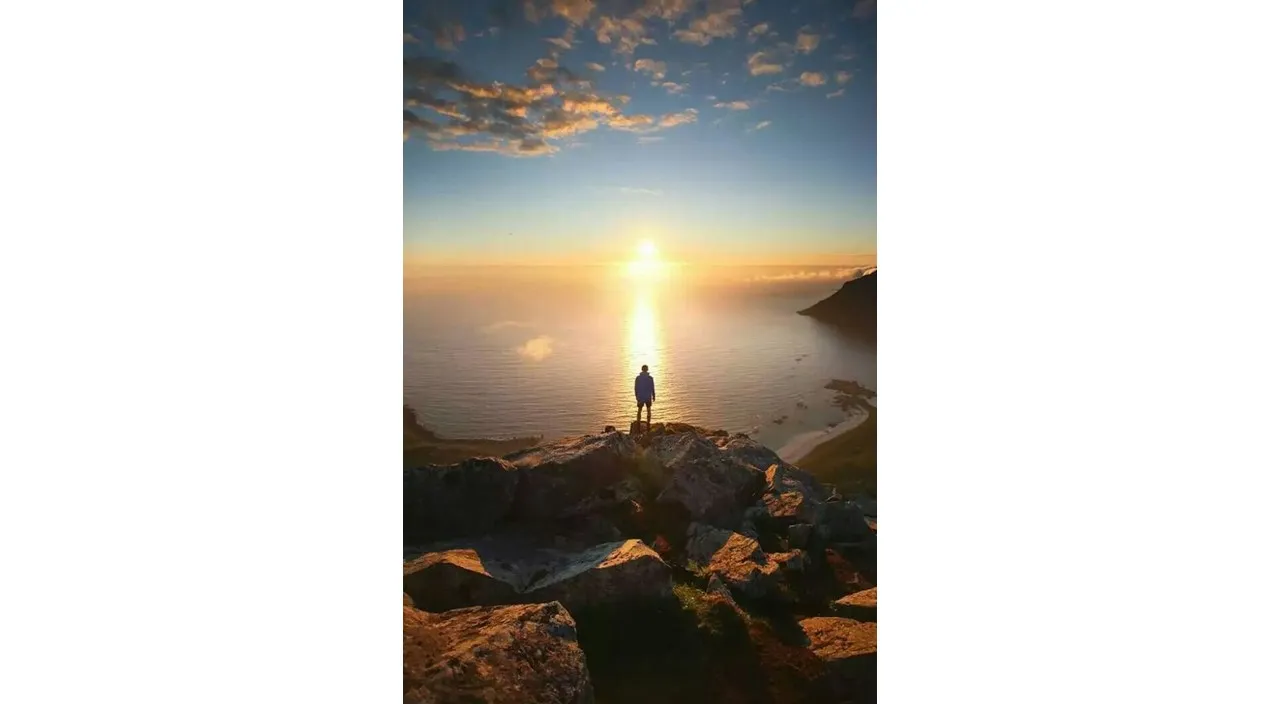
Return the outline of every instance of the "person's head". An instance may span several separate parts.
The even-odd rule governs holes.
[[[646,365],[642,365],[641,371],[644,372],[648,372],[649,370],[648,366]]]

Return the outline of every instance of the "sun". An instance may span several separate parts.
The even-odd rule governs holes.
[[[655,244],[652,240],[646,239],[640,241],[637,246],[635,259],[628,263],[627,268],[628,275],[633,278],[649,279],[661,276],[664,272],[665,268],[660,258]]]

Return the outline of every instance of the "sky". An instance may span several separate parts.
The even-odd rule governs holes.
[[[577,264],[625,261],[641,241],[653,241],[664,260],[732,264],[852,264],[874,256],[876,225],[876,0],[404,0],[404,214],[406,267],[498,263]]]

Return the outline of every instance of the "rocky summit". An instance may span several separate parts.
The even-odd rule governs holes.
[[[406,702],[813,701],[875,701],[874,530],[855,503],[750,438],[683,424],[639,424],[628,433],[613,431],[549,442],[501,457],[475,457],[454,464],[407,466],[404,472],[404,660]]]

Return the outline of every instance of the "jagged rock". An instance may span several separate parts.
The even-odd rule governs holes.
[[[824,503],[826,495],[821,486],[809,473],[784,463],[771,465],[766,472],[766,484],[760,504],[766,509],[770,517],[781,525],[789,525],[793,523],[817,523],[821,507]]]
[[[652,440],[647,452],[661,467],[665,482],[656,500],[659,505],[679,508],[688,519],[723,527],[738,525],[744,508],[753,502],[763,487],[764,474],[743,460],[736,452],[722,449],[710,439],[691,432],[667,434]]]
[[[568,612],[558,603],[466,608],[435,615],[404,606],[403,683],[405,703],[458,704],[524,704],[589,704],[595,700],[584,655],[577,641],[576,624]]]
[[[789,572],[801,573],[808,567],[809,563],[808,555],[804,552],[798,549],[793,549],[786,552],[780,553],[768,553],[767,558],[778,565],[783,570]]]
[[[817,531],[824,541],[843,543],[853,542],[865,539],[873,534],[862,512],[853,501],[825,502],[819,512]]]
[[[404,469],[403,498],[403,528],[406,542],[422,542],[483,532],[503,518],[513,506],[519,478],[515,466],[503,460],[494,458],[473,458],[453,465],[431,465]]]
[[[732,437],[725,435],[715,436],[715,442],[721,449],[762,472],[766,471],[770,466],[783,463],[776,453],[748,436],[740,434]]]
[[[609,433],[616,432],[616,427],[612,425],[606,425],[603,432],[605,433]]]
[[[808,639],[808,648],[825,663],[833,685],[842,701],[874,702],[876,685],[876,624],[835,617],[814,617],[802,620],[798,623]]]
[[[797,523],[788,526],[788,543],[791,548],[800,549],[804,549],[808,546],[814,527],[812,524],[802,523]]]
[[[422,610],[443,611],[469,606],[559,601],[572,611],[585,605],[670,596],[672,589],[669,566],[651,549],[638,539],[599,545],[580,551],[529,548],[518,543],[503,541],[479,542],[469,547],[460,547],[429,553],[404,565],[404,590]]]
[[[407,607],[414,607],[414,604],[410,596],[406,592],[403,596],[403,605]]]
[[[519,470],[519,480],[511,515],[517,519],[555,519],[584,515],[640,498],[639,485],[632,473],[636,470],[636,450],[634,442],[624,434],[614,433],[569,438],[514,453],[504,458]]]
[[[876,621],[877,605],[877,591],[875,587],[845,596],[833,603],[832,607],[834,612],[841,616],[861,621]]]
[[[781,577],[779,564],[768,559],[757,541],[741,534],[703,524],[695,523],[689,525],[686,556],[698,567],[720,578],[728,587],[749,598],[757,599],[775,596],[781,584]]]
[[[630,425],[629,432],[630,435],[635,436],[643,435],[649,432],[650,428],[648,424],[642,421],[632,421]]]

